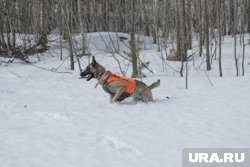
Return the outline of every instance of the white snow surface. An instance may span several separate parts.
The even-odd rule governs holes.
[[[144,70],[148,77],[142,79],[145,83],[149,84],[161,78],[161,86],[153,91],[155,101],[151,103],[136,103],[129,99],[117,104],[109,104],[109,95],[104,92],[100,86],[95,89],[96,80],[86,81],[79,78],[79,70],[74,71],[70,74],[66,73],[57,73],[35,67],[37,66],[49,69],[58,67],[62,62],[58,60],[58,56],[52,57],[48,54],[40,55],[41,61],[31,65],[16,61],[8,66],[0,65],[0,167],[7,167],[146,167],[181,167],[182,148],[250,148],[250,141],[250,64],[250,46],[246,46],[245,76],[235,77],[235,71],[233,53],[233,39],[226,37],[223,46],[223,78],[218,77],[218,65],[217,60],[213,60],[212,71],[206,73],[204,60],[196,56],[189,64],[189,89],[185,90],[185,78],[180,78],[178,73],[171,68],[179,69],[180,63],[168,61],[164,72],[162,68],[162,63],[158,53],[153,49],[140,51],[141,59],[151,61],[149,68],[153,70],[154,74]],[[97,61],[113,72],[120,73],[118,65],[109,53],[98,53],[95,49]],[[69,72],[69,64],[67,59],[58,71]],[[84,68],[88,58],[81,58]],[[60,48],[52,48],[54,53],[59,53]],[[101,39],[95,38],[92,43]],[[241,59],[239,44],[239,59]]]

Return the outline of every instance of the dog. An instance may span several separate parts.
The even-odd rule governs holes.
[[[127,78],[114,74],[107,70],[95,60],[95,58],[93,55],[92,61],[80,75],[82,78],[86,78],[87,82],[94,78],[98,80],[95,86],[96,87],[100,84],[103,88],[105,92],[107,92],[110,96],[110,103],[120,102],[129,97],[132,96],[135,101],[149,102],[153,102],[153,98],[151,90],[160,86],[160,81],[159,79],[155,82],[148,86],[144,83],[140,81],[136,80],[132,78]]]

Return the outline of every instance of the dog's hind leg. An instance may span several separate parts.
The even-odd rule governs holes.
[[[145,89],[147,90],[144,90],[142,98],[142,101],[147,103],[148,102],[152,102],[153,101],[153,97],[152,93],[150,89]]]
[[[136,89],[136,90],[133,96],[134,96],[134,101],[140,101],[148,103],[146,102],[152,102],[153,100],[153,98],[151,90],[145,85],[141,85],[141,87]]]

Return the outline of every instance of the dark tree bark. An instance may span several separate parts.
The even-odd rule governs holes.
[[[237,43],[237,26],[235,22],[233,25],[234,44],[234,57],[235,61],[236,75],[238,78],[239,74],[238,65],[237,50],[237,45],[236,47]],[[235,0],[234,9],[234,14],[235,12],[234,16],[234,20],[238,19],[237,18],[237,14],[236,16],[238,4],[238,0]]]
[[[192,11],[191,4],[191,0],[187,0],[187,10],[186,8],[187,18],[186,16],[187,20],[187,49],[192,49],[192,25],[191,27],[192,23],[191,25],[192,19],[191,20],[192,16]]]
[[[207,71],[210,71],[211,69],[210,59],[209,46],[210,45],[209,40],[209,24],[208,9],[207,0],[205,0],[204,3],[204,28],[205,37],[205,41],[206,55],[205,54],[206,58],[206,67]]]
[[[247,15],[248,23],[247,21],[248,26],[247,30],[249,34],[250,32],[250,1],[248,0],[247,3],[248,1],[247,6]]]
[[[232,35],[234,30],[234,17],[235,19],[234,14],[234,2],[235,4],[234,0],[229,0],[229,26],[228,35]]]
[[[218,60],[219,70],[219,76],[221,77],[223,76],[222,72],[222,68],[221,53],[222,37],[223,33],[222,35],[222,19],[224,8],[223,3],[224,5],[224,0],[222,0],[218,2],[218,11],[217,9],[218,15],[218,23],[219,39],[219,56]]]
[[[200,0],[198,0],[198,4],[199,8],[198,6],[199,14],[198,13],[199,17],[199,56],[202,57],[203,48],[202,47],[204,43],[203,32],[203,28],[202,13],[202,1]]]

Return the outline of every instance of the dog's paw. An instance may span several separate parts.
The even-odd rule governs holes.
[[[114,100],[110,100],[110,103],[113,104],[116,102]]]
[[[112,104],[118,103],[120,102],[114,99],[113,99],[109,102]]]

